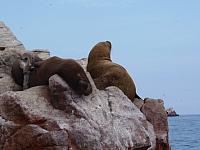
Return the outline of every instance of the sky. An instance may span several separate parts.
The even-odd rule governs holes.
[[[114,62],[120,64],[125,67],[135,82],[138,95],[143,98],[147,97],[158,99],[163,99],[166,108],[172,107],[180,114],[200,114],[200,33],[200,0],[168,0],[166,1],[156,0],[78,0],[20,0],[16,1],[12,0],[1,0],[0,19],[9,27],[19,40],[23,43],[27,50],[31,50],[37,48],[48,49],[52,56],[57,56],[65,58],[69,58],[78,59],[87,57],[91,49],[96,43],[108,40],[112,42],[112,50],[111,57]]]

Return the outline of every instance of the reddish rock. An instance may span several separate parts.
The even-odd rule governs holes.
[[[19,150],[26,149],[33,150],[52,149],[61,150],[59,149],[65,150],[63,149],[68,150],[69,143],[68,145],[68,143],[69,141],[67,132],[65,130],[53,131],[48,131],[36,125],[30,125],[27,125],[20,129],[14,134],[9,137],[6,142],[4,146],[4,150]]]
[[[149,122],[153,125],[156,136],[156,150],[169,150],[170,148],[168,138],[168,130],[169,132],[168,126],[167,115],[165,111],[164,104],[163,100],[158,99],[158,100],[146,98],[144,101],[144,104],[141,110],[144,114]]]
[[[17,130],[21,128],[21,125],[17,124],[13,123],[15,122],[9,121],[8,121],[4,119],[0,116],[0,150],[3,150],[3,147],[7,139],[13,135]]]

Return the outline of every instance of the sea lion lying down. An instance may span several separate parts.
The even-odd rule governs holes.
[[[24,89],[35,86],[44,85],[48,85],[48,83],[49,79],[52,75],[57,74],[65,80],[68,84],[77,94],[84,95],[88,95],[92,92],[92,88],[84,70],[83,69],[75,60],[71,59],[64,59],[57,57],[51,57],[45,60],[38,59],[38,58],[34,56],[34,57],[30,54],[25,53],[22,57],[22,60],[18,60],[13,64],[11,73],[13,78],[16,83],[24,87]],[[25,75],[28,74],[28,76]]]

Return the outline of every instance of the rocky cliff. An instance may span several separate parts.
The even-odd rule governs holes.
[[[48,150],[52,149],[59,150],[79,150],[77,149],[86,150],[91,149],[98,150],[117,150],[115,149],[124,150],[166,150],[170,149],[168,142],[168,129],[167,116],[165,112],[164,105],[162,100],[146,99],[144,101],[136,99],[135,105],[116,87],[109,87],[105,90],[97,90],[89,74],[87,74],[93,87],[93,92],[88,96],[78,96],[59,76],[55,75],[50,78],[48,86],[38,86],[22,91],[20,86],[14,83],[10,74],[10,69],[13,62],[19,58],[19,54],[23,53],[25,49],[22,43],[18,41],[9,29],[0,21],[0,150],[20,150],[24,149],[29,150]],[[37,50],[36,53],[40,53],[41,57],[46,58],[49,56],[47,51],[42,52]],[[84,59],[77,61],[85,68],[87,61]]]

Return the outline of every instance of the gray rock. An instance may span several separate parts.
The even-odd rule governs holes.
[[[104,91],[94,90],[92,94],[88,96],[82,96],[76,95],[62,79],[56,75],[50,78],[50,90],[44,86],[33,87],[24,91],[12,92],[7,92],[0,95],[0,112],[4,118],[19,124],[34,124],[40,125],[41,130],[44,130],[50,132],[54,135],[54,131],[63,130],[67,131],[68,137],[70,142],[66,143],[70,147],[74,147],[78,149],[142,149],[146,149],[151,146],[152,140],[150,133],[153,132],[147,121],[145,116],[140,111],[117,87],[109,87]],[[17,145],[19,140],[15,138],[21,139],[26,134],[26,130],[22,132],[17,130],[16,136],[11,136],[13,148]],[[63,99],[59,102],[51,103],[54,101],[60,100],[49,96],[55,94],[61,93],[59,94]],[[21,148],[28,146],[20,143]],[[37,144],[41,145],[40,140]],[[59,137],[61,133],[57,133]],[[60,88],[57,88],[59,83]],[[55,84],[56,88],[53,88]],[[56,110],[53,106],[57,108]],[[10,147],[5,144],[5,146]]]
[[[73,93],[68,86],[62,79],[55,75],[50,78],[50,90],[54,96],[56,103],[52,103],[56,108],[64,110],[68,113],[84,119],[83,121],[79,120],[77,123],[81,121],[86,126],[77,126],[78,130],[74,133],[75,137],[79,137],[83,140],[89,137],[82,137],[83,131],[87,131],[88,133],[88,128],[93,129],[94,134],[98,134],[94,137],[96,141],[101,141],[98,147],[94,146],[99,142],[97,142],[91,147],[86,147],[89,149],[103,149],[107,148],[114,149],[118,149],[139,148],[144,147],[148,147],[150,141],[149,138],[148,131],[141,128],[141,125],[147,129],[148,124],[144,115],[140,112],[138,108],[134,106],[130,100],[122,93],[122,91],[115,87],[109,87],[104,91],[100,91],[95,88],[92,83],[94,90],[92,94],[86,97],[85,96],[79,97]],[[80,141],[79,140],[79,145],[82,145]],[[87,143],[86,141],[83,143]]]
[[[17,90],[21,88],[19,87],[17,87],[14,83],[10,76],[11,72],[11,67],[14,61],[19,58],[19,56],[25,49],[22,43],[16,39],[16,38],[10,30],[4,23],[0,21],[0,81],[1,79],[0,86],[0,94],[6,91],[13,90]]]
[[[141,99],[135,98],[134,100],[134,104],[139,108],[137,109],[141,109],[144,103],[145,102]]]
[[[18,40],[17,39],[11,31],[4,23],[0,21],[0,51],[9,50],[7,49],[12,50],[16,50],[21,51],[25,50],[25,48],[22,43]]]
[[[49,58],[50,56],[50,52],[46,49],[35,49],[31,51],[34,53],[42,59],[44,60]]]
[[[20,58],[20,56],[21,52],[13,50],[7,50],[9,49],[2,51],[0,51],[0,72],[2,72],[10,74],[11,69],[12,65],[16,60]]]
[[[10,75],[5,73],[0,73],[0,94],[1,94],[8,91],[15,91],[22,90],[22,87],[21,87],[15,83]]]

